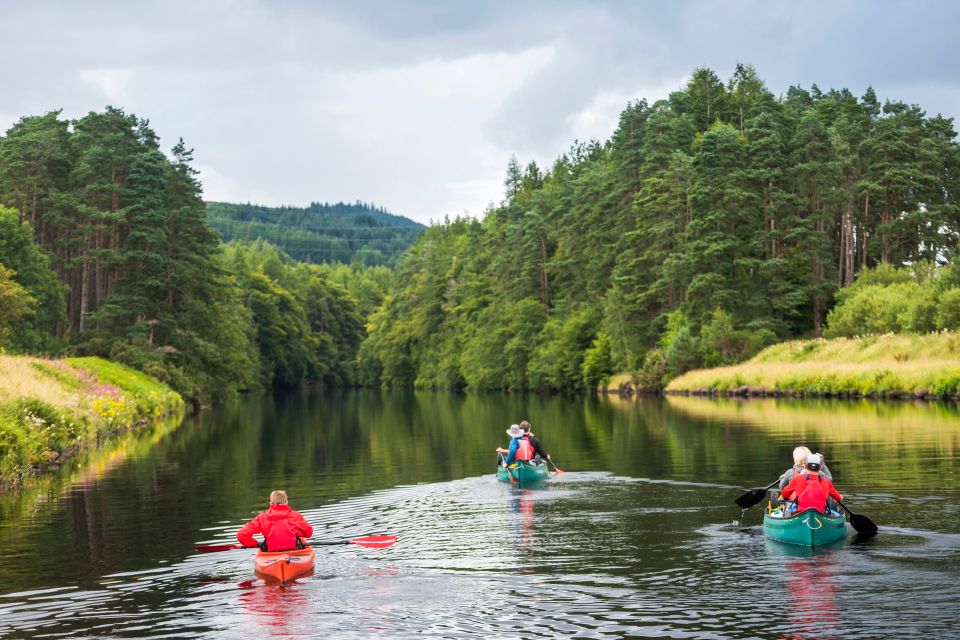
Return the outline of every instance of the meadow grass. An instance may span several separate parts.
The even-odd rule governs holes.
[[[51,360],[28,357],[0,355],[0,488],[18,484],[28,477],[55,468],[81,451],[102,442],[105,438],[168,415],[183,414],[185,404],[179,395],[158,381],[126,367],[97,358],[73,358],[65,360]]]
[[[950,331],[925,335],[893,334],[849,338],[790,341],[769,347],[750,360],[739,365],[690,371],[670,381],[665,392],[726,392],[747,387],[754,392],[760,389],[767,392],[816,396],[885,396],[910,395],[948,398],[960,394],[960,336]]]

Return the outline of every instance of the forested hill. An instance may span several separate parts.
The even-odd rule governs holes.
[[[197,405],[230,395],[234,390],[270,386],[294,386],[312,380],[335,386],[354,384],[357,353],[364,332],[363,315],[378,304],[391,277],[387,268],[297,263],[264,241],[225,247],[209,223],[190,149],[180,140],[166,154],[148,121],[113,107],[75,119],[62,119],[59,111],[21,118],[0,137],[0,352],[97,355],[130,365],[168,384]],[[382,224],[389,216],[372,210],[366,225]]]
[[[881,102],[871,88],[859,98],[849,90],[792,87],[782,96],[773,95],[751,66],[739,65],[727,83],[707,68],[696,69],[687,84],[663,100],[628,103],[610,140],[576,145],[546,168],[512,162],[507,171],[505,200],[480,221],[462,220],[430,228],[399,263],[397,289],[367,325],[372,330],[361,350],[361,370],[368,381],[434,387],[581,389],[618,370],[639,370],[654,388],[670,375],[703,365],[713,366],[744,358],[768,343],[791,337],[819,335],[837,290],[877,265],[940,264],[951,259],[960,236],[960,154],[952,119],[927,115],[920,106],[894,100]]]
[[[362,202],[329,204],[312,202],[308,207],[269,207],[257,205],[207,202],[208,223],[220,233],[225,242],[263,239],[280,248],[293,258],[301,262],[318,263],[342,262],[372,266],[393,264],[400,253],[411,245],[426,227],[407,218],[391,214],[384,210]]]

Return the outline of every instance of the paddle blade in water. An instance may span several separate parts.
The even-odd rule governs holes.
[[[737,498],[735,501],[737,505],[744,509],[752,507],[761,501],[766,493],[766,490],[757,488],[751,490]]]
[[[386,548],[392,546],[399,539],[395,536],[369,536],[350,540],[347,543],[372,548]]]
[[[866,516],[851,513],[850,522],[854,529],[860,534],[864,536],[872,536],[877,534],[878,528],[876,524]]]
[[[230,550],[237,549],[241,549],[246,548],[241,545],[237,544],[230,545],[199,545],[195,546],[195,549],[200,552],[217,552]]]

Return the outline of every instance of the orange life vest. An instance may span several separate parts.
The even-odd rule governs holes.
[[[521,461],[529,461],[533,460],[535,453],[534,449],[527,436],[523,436],[518,441],[518,447],[515,455],[515,459]]]

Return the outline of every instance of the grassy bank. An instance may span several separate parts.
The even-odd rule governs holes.
[[[84,449],[95,446],[108,437],[172,414],[182,414],[185,405],[179,395],[158,381],[126,367],[97,358],[75,358],[56,360],[0,355],[0,487],[10,487],[33,475],[53,470]]]
[[[713,393],[751,395],[781,394],[786,395],[859,397],[929,397],[952,398],[960,394],[960,335],[949,331],[924,335],[892,334],[854,338],[825,339],[786,342],[769,347],[747,362],[733,366],[691,371],[671,381],[666,388],[665,393]]]

